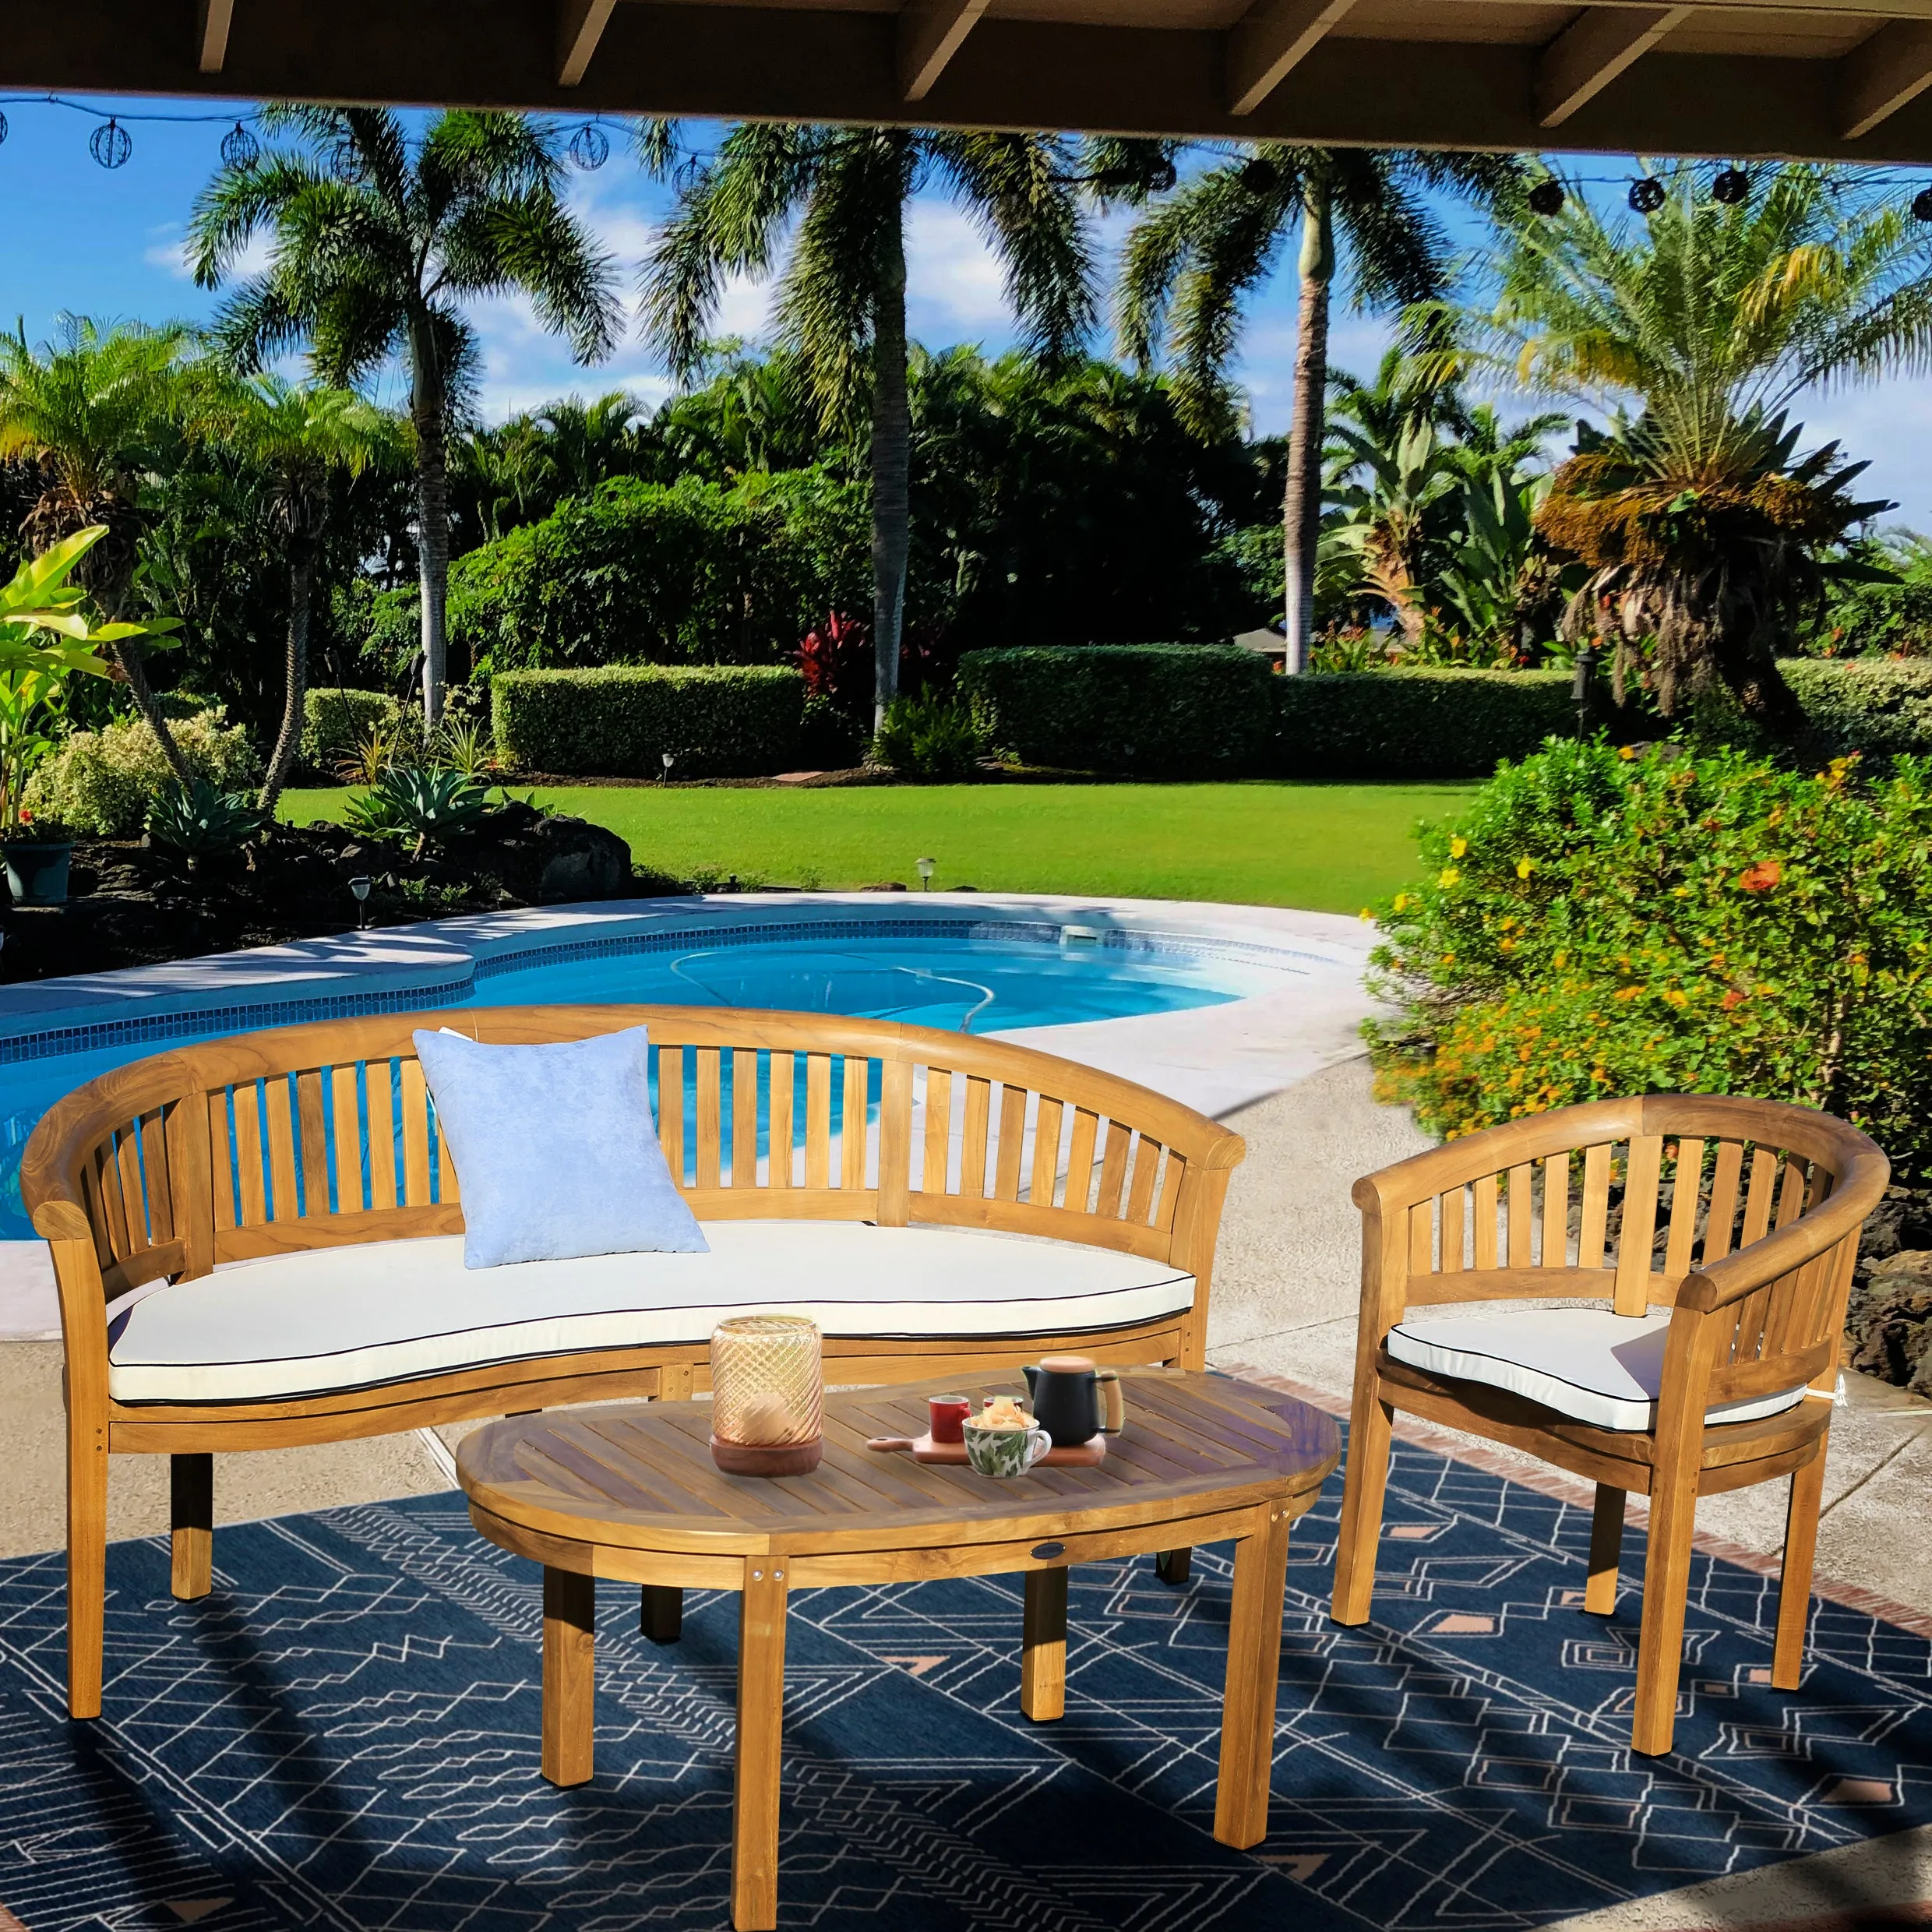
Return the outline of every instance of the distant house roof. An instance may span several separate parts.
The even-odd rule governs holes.
[[[13,0],[0,43],[0,86],[8,89],[522,107],[551,111],[999,126],[1442,148],[1546,148],[1932,163],[1932,0],[1824,0],[1823,4],[1550,5],[1539,0],[795,0],[777,5],[713,0]]]
[[[1262,654],[1280,656],[1285,652],[1285,640],[1282,634],[1267,626],[1234,635],[1232,641],[1239,647]]]

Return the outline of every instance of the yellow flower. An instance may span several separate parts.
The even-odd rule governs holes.
[[[1527,856],[1518,859],[1516,867],[1516,873],[1519,880],[1528,880],[1535,867],[1535,862]]]
[[[1365,907],[1361,909],[1359,916],[1363,922],[1373,922],[1374,915],[1371,908]]]
[[[1437,883],[1439,887],[1444,889],[1453,887],[1459,880],[1460,873],[1457,868],[1451,866],[1444,868],[1439,874]]]
[[[1398,913],[1405,910],[1410,903],[1411,896],[1405,893],[1398,893],[1392,902],[1392,909]],[[1369,915],[1366,909],[1363,916],[1366,918]]]
[[[1560,971],[1567,967],[1567,951],[1560,950],[1555,954],[1553,962],[1553,968]]]
[[[1638,997],[1643,989],[1639,986],[1633,985],[1620,989],[1612,997],[1619,1001],[1627,1001]]]
[[[1465,837],[1458,836],[1452,838],[1450,844],[1450,851],[1452,858],[1459,859],[1466,855],[1468,848],[1468,840]]]

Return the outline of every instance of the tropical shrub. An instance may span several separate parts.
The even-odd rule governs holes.
[[[1001,755],[1027,764],[1158,777],[1250,776],[1265,767],[1274,731],[1268,665],[1257,654],[1229,647],[1168,644],[1019,647],[968,652],[961,660],[957,686],[985,740]]]
[[[264,816],[246,792],[220,791],[205,779],[197,777],[189,787],[173,778],[157,795],[146,818],[148,837],[153,845],[175,852],[192,869],[203,860],[232,853],[262,831]]]
[[[151,805],[170,785],[179,785],[150,729],[138,716],[111,721],[98,731],[74,732],[38,766],[26,788],[26,806],[37,820],[53,820],[80,835],[127,839],[141,834]],[[221,707],[213,707],[174,724],[173,734],[193,775],[221,792],[244,791],[259,782],[260,762],[243,726],[227,724]]]
[[[375,784],[350,800],[344,811],[345,821],[354,829],[375,839],[414,837],[418,855],[428,843],[441,843],[474,830],[488,806],[488,790],[459,770],[444,766],[410,763],[392,765]]]
[[[340,762],[354,758],[372,734],[393,736],[401,717],[398,700],[384,692],[340,687],[310,688],[305,697],[305,724],[299,745],[302,763],[312,770],[332,773]]]
[[[493,681],[493,723],[499,756],[509,767],[533,772],[657,777],[663,774],[662,753],[671,752],[675,777],[765,774],[785,770],[798,755],[805,685],[796,671],[777,666],[709,667],[614,666],[587,671],[527,671],[499,674]]]
[[[1674,746],[1620,750],[1602,741],[1557,744],[1498,773],[1456,819],[1424,830],[1418,885],[1374,908],[1384,936],[1373,956],[1374,988],[1400,1010],[1366,1027],[1383,1097],[1412,1104],[1425,1126],[1449,1137],[1594,1098],[1680,1090],[1800,1102],[1853,1119],[1904,1161],[1923,1166],[1932,1141],[1932,763],[1902,759],[1884,776],[1868,776],[1855,760],[1800,773],[1729,749],[1690,754]]]
[[[969,705],[961,700],[923,694],[897,698],[888,707],[873,746],[873,760],[904,777],[932,782],[953,781],[972,777],[985,746]]]

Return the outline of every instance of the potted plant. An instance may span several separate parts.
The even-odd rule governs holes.
[[[81,558],[107,534],[105,526],[94,526],[76,534],[25,563],[0,591],[0,857],[14,903],[26,905],[59,904],[65,901],[72,839],[63,827],[44,820],[37,822],[23,803],[28,779],[52,747],[70,680],[76,674],[108,677],[111,669],[97,647],[132,636],[160,635],[176,627],[175,622],[97,623],[81,609],[86,593],[69,580]]]

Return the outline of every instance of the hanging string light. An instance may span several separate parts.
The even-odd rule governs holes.
[[[608,160],[610,150],[609,139],[594,122],[587,122],[574,130],[567,143],[567,152],[571,160],[580,171],[594,171],[603,167]]]
[[[1666,190],[1662,182],[1650,176],[1645,176],[1632,182],[1628,192],[1628,204],[1634,212],[1646,215],[1654,213],[1662,206],[1666,199]]]
[[[1566,196],[1562,184],[1553,178],[1546,178],[1534,184],[1528,192],[1526,200],[1531,210],[1539,216],[1553,217],[1560,212],[1564,205]]]
[[[1273,193],[1279,185],[1279,173],[1274,164],[1264,157],[1258,157],[1249,160],[1242,168],[1239,178],[1243,189],[1251,194],[1264,196]]]
[[[1712,198],[1719,204],[1728,206],[1742,204],[1747,199],[1750,190],[1750,179],[1745,171],[1733,166],[1719,171],[1712,182]]]
[[[235,168],[251,167],[259,158],[260,150],[259,143],[253,135],[242,121],[238,120],[231,129],[222,138],[219,150],[224,163]]]
[[[127,131],[111,116],[105,123],[96,129],[90,137],[89,146],[91,156],[103,169],[115,170],[124,166],[132,155],[132,140]]]
[[[328,161],[331,173],[337,181],[347,186],[361,185],[368,178],[363,155],[352,138],[344,135],[334,143],[329,151]]]
[[[0,112],[0,144],[3,144],[7,137],[9,128],[8,118],[3,112]]]
[[[1915,220],[1922,223],[1932,222],[1932,187],[1920,190],[1914,197],[1910,205],[1910,213]]]

